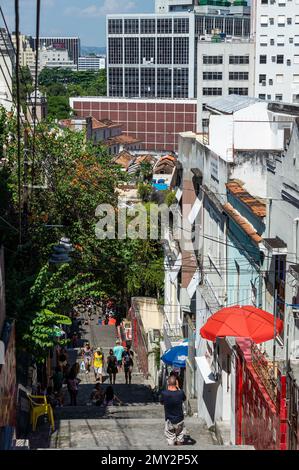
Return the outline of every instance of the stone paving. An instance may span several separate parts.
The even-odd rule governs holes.
[[[117,374],[116,383],[114,387],[115,392],[122,402],[123,406],[100,407],[87,405],[90,395],[95,383],[94,375],[92,371],[87,375],[84,371],[79,374],[80,381],[78,396],[78,406],[68,406],[69,398],[66,391],[64,407],[55,409],[55,417],[56,431],[52,433],[48,442],[41,445],[35,444],[35,448],[49,447],[55,449],[168,449],[163,433],[164,423],[164,411],[162,406],[154,401],[150,387],[146,384],[143,377],[134,366],[131,385],[126,385],[123,372]],[[90,327],[84,324],[82,338],[90,341],[93,348],[101,346],[105,356],[115,344],[116,336],[115,326],[100,326],[93,320]],[[192,418],[186,418],[186,425],[187,431],[196,442],[194,446],[184,446],[184,449],[190,449],[217,448],[212,435],[198,419]],[[80,359],[77,354],[79,350],[68,349],[68,357],[70,364]],[[107,387],[107,378],[106,376],[103,388]]]

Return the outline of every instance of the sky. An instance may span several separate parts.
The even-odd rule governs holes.
[[[108,14],[123,13],[141,13],[154,12],[154,0],[127,0],[122,2],[121,0],[41,0],[42,9],[41,12],[41,36],[79,36],[81,39],[81,45],[102,47],[106,45],[105,22],[105,16]],[[35,36],[35,32],[36,0],[19,0],[20,8],[20,30],[22,34]],[[11,31],[15,29],[14,4],[14,0],[0,0],[0,4],[2,8]]]

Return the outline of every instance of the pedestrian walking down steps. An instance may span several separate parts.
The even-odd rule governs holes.
[[[96,381],[100,381],[100,383],[103,383],[103,374],[104,360],[104,355],[102,349],[103,348],[97,348],[93,356],[93,364],[95,377]]]

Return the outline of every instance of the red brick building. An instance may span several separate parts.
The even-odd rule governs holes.
[[[115,122],[122,124],[123,132],[128,134],[143,142],[144,150],[171,151],[178,151],[178,133],[186,131],[196,131],[196,119],[197,103],[195,99],[142,99],[120,98],[96,97],[77,97],[70,99],[70,105],[74,110],[76,115],[81,118],[91,116],[99,120],[104,119],[109,119]]]

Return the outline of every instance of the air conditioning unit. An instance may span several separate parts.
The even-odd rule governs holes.
[[[273,85],[273,79],[269,79],[269,85]]]
[[[289,58],[287,61],[287,65],[290,66],[291,64],[291,60]]]

